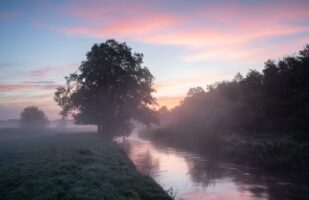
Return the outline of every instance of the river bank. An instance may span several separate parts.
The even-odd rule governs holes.
[[[291,174],[291,176],[304,176],[309,177],[309,175],[306,169],[309,167],[309,143],[305,140],[298,139],[297,136],[289,135],[264,134],[259,135],[233,134],[225,134],[213,133],[207,134],[203,133],[199,135],[198,133],[182,134],[174,130],[161,128],[159,129],[146,130],[141,134],[144,138],[152,141],[157,144],[180,149],[196,153],[219,160],[228,160],[233,162],[266,169],[273,172],[280,173]]]
[[[292,200],[296,199],[303,200],[307,199],[309,192],[309,186],[305,177],[302,182],[298,182],[289,178],[284,173],[279,176],[275,175],[266,170],[256,167],[233,163],[228,160],[215,159],[215,157],[202,156],[191,151],[187,151],[183,149],[170,147],[157,143],[152,142],[148,140],[130,136],[126,141],[122,142],[122,147],[141,173],[149,175],[161,185],[166,190],[172,191],[176,200],[216,200],[220,199],[231,200],[271,200],[275,199],[286,200]]]
[[[116,200],[127,199],[146,200],[171,199],[159,185],[148,176],[143,175],[137,171],[133,164],[118,146],[112,143],[104,141],[99,135],[92,133],[64,134],[39,133],[35,134],[25,133],[21,131],[16,131],[1,130],[0,135],[0,199],[88,199],[101,199]]]

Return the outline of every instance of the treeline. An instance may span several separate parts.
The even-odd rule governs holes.
[[[238,73],[233,80],[219,82],[212,85],[208,86],[206,91],[201,87],[191,88],[188,92],[186,97],[179,106],[172,110],[169,114],[173,121],[172,125],[176,125],[183,130],[187,130],[191,132],[212,130],[219,131],[233,131],[241,133],[245,133],[256,134],[268,132],[275,132],[288,133],[292,131],[309,131],[309,45],[308,45],[296,55],[286,57],[276,62],[272,60],[268,60],[265,64],[263,71],[251,70],[244,76]]]
[[[223,154],[244,161],[253,161],[266,166],[279,167],[304,166],[308,164],[309,150],[309,142],[307,134],[309,130],[309,44],[295,55],[285,57],[277,61],[268,59],[262,72],[251,70],[244,76],[238,73],[233,80],[218,82],[204,89],[201,87],[191,88],[179,106],[170,111],[165,108],[160,108],[161,118],[161,126],[149,132],[143,136],[170,145],[199,151],[205,153],[214,152],[218,155]]]

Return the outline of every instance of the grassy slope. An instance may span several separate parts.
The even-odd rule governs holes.
[[[81,134],[38,136],[21,138],[7,137],[5,133],[0,133],[0,199],[29,199],[33,200],[38,199],[98,199],[102,200],[106,199],[110,200],[127,199],[143,199],[147,200],[156,199],[170,199],[166,194],[151,178],[143,176],[137,172],[134,166],[116,145],[104,141],[98,135],[92,134]],[[9,133],[12,135],[16,133]]]

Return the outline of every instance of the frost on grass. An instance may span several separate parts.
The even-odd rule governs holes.
[[[170,199],[158,185],[153,180],[138,173],[133,165],[119,148],[115,145],[104,141],[98,136],[94,134],[84,134],[54,135],[38,137],[18,137],[8,140],[0,134],[0,195],[1,199],[85,199],[119,200],[124,199],[143,199],[147,200],[158,199]]]

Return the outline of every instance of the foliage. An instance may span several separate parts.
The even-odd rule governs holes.
[[[180,105],[170,112],[170,117],[174,119],[173,125],[186,131],[208,131],[215,130],[219,132],[229,131],[250,133],[255,134],[272,131],[286,133],[290,131],[309,131],[309,52],[309,44],[297,55],[285,57],[277,62],[269,60],[265,63],[265,67],[263,71],[250,70],[245,77],[238,73],[232,81],[223,81],[209,86],[206,92],[200,87],[190,89],[186,97]]]
[[[22,128],[35,129],[45,128],[48,122],[48,120],[44,112],[39,108],[35,106],[28,106],[21,112],[20,117],[20,125]]]
[[[309,164],[308,156],[309,150],[309,142],[300,141],[296,139],[292,136],[286,135],[278,137],[278,134],[264,134],[266,135],[252,136],[254,137],[232,135],[228,137],[224,137],[223,141],[222,150],[222,154],[239,160],[246,160],[246,162],[252,163],[257,166],[258,165],[268,168],[281,169],[283,170],[288,169],[301,169],[303,170],[307,168]],[[253,156],[254,154],[254,159],[247,159]]]
[[[153,86],[153,77],[147,67],[142,66],[143,60],[143,54],[137,53],[132,53],[131,49],[124,43],[120,43],[114,40],[108,40],[100,44],[96,44],[92,47],[91,51],[86,54],[87,60],[82,62],[77,72],[76,72],[65,78],[67,83],[66,87],[59,87],[55,94],[55,100],[62,109],[60,114],[65,117],[72,114],[77,124],[91,124],[98,125],[98,132],[104,132],[106,136],[125,135],[130,132],[130,119],[135,119],[146,124],[156,122],[156,116],[154,111],[148,107],[157,103],[152,95],[154,91]]]
[[[309,152],[308,146],[309,140],[308,133],[309,127],[309,46],[308,45],[296,55],[286,57],[276,62],[268,59],[262,72],[251,70],[243,77],[239,72],[232,81],[224,81],[208,86],[206,91],[200,87],[190,89],[186,97],[179,106],[165,114],[161,119],[170,123],[151,131],[145,137],[175,146],[188,148],[195,151],[218,154],[220,152],[228,157],[250,162],[255,159],[260,165],[281,168],[297,166],[309,166],[308,156]],[[239,139],[226,140],[232,135]],[[260,139],[264,134],[269,136]]]

